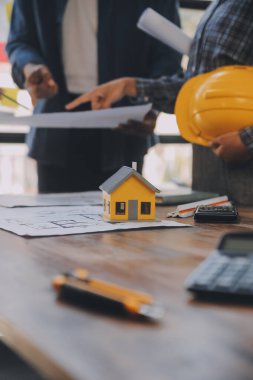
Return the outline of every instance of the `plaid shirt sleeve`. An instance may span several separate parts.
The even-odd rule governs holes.
[[[233,1],[231,0],[216,0],[211,3],[198,26],[195,34],[190,52],[188,67],[185,74],[177,74],[170,77],[166,76],[159,79],[137,79],[137,95],[139,99],[152,102],[156,109],[167,112],[173,112],[176,97],[185,81],[197,75],[214,70],[222,66],[231,65],[253,65],[253,24],[252,20],[253,8],[253,0],[247,0]]]
[[[247,148],[253,156],[253,126],[245,128],[241,131],[240,132],[240,137],[242,141],[246,146]]]
[[[184,77],[179,74],[169,77],[165,76],[158,79],[149,79],[137,78],[136,82],[137,90],[137,97],[145,102],[152,102],[154,108],[160,111],[169,112],[173,112],[175,101],[178,93],[181,88],[186,81]]]

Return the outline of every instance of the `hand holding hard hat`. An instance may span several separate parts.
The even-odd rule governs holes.
[[[243,163],[247,161],[253,157],[251,153],[243,142],[240,136],[239,131],[234,132],[230,132],[222,135],[214,139],[209,145],[217,156],[223,159],[224,161],[238,163]]]
[[[194,77],[186,82],[179,93],[176,103],[175,110],[178,126],[181,134],[187,141],[204,146],[210,146],[210,142],[223,135],[233,132],[241,130],[249,126],[253,125],[253,68],[246,66],[225,66],[216,70]]]

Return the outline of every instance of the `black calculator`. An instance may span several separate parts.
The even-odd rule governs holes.
[[[198,206],[194,214],[194,217],[195,221],[202,222],[236,222],[238,219],[238,212],[235,206],[234,205],[230,205],[224,206],[226,205],[215,206],[201,205],[199,206]]]
[[[186,288],[192,292],[199,296],[223,296],[241,299],[245,298],[245,296],[253,301],[253,233],[231,233],[224,235],[216,250],[195,269],[186,280]]]

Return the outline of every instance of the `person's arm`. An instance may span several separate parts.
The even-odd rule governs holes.
[[[153,38],[149,36],[151,48],[150,51],[151,52],[150,61],[148,62],[149,70],[149,78],[158,78],[164,75],[169,76],[174,74],[180,70],[180,65],[182,57],[178,52]],[[179,6],[179,0],[156,0],[152,6],[153,9],[176,25],[180,27]]]
[[[175,104],[176,98],[181,88],[186,81],[186,77],[177,74],[170,77],[169,76],[165,76],[158,79],[152,79],[136,78],[136,92],[138,99],[142,99],[146,102],[151,102],[154,109],[164,112],[169,112],[173,113]]]
[[[124,78],[117,79],[96,87],[96,88],[88,93],[82,95],[66,105],[66,109],[70,110],[75,108],[81,104],[87,102],[91,102],[92,109],[96,110],[100,109],[109,108],[115,103],[120,100],[125,96],[133,97],[137,97],[145,102],[149,101],[153,103],[153,108],[159,111],[169,112],[173,112],[175,100],[179,91],[186,80],[185,78],[176,75],[171,77],[163,77],[159,79]]]
[[[35,105],[38,99],[54,96],[58,91],[58,87],[54,80],[50,71],[40,53],[37,40],[36,27],[34,23],[34,16],[32,10],[34,4],[27,0],[16,0],[14,2],[11,20],[11,23],[8,40],[6,48],[7,53],[12,64],[12,76],[17,85],[21,88],[26,88],[30,94],[33,104]]]
[[[36,37],[36,28],[34,24],[34,18],[32,10],[33,2],[26,0],[15,0],[14,2],[8,39],[6,47],[6,51],[12,66],[12,71],[13,79],[20,88],[24,88],[25,82],[24,67],[29,63],[46,65],[38,49]]]

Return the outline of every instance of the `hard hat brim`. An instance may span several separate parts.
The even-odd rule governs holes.
[[[181,89],[176,100],[175,110],[176,118],[179,130],[183,138],[188,141],[192,143],[204,146],[208,146],[211,140],[201,135],[201,131],[196,131],[196,128],[191,124],[190,109],[189,105],[191,101],[192,95],[205,81],[210,74],[206,73],[207,74],[201,74],[188,80]]]

